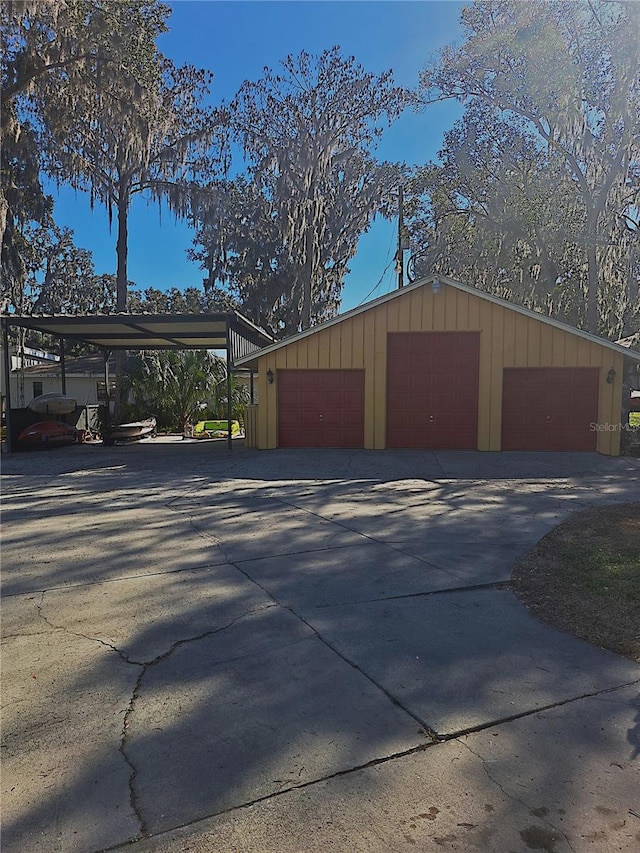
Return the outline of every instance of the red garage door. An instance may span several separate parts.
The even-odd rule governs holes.
[[[479,332],[417,332],[412,333],[390,333],[388,337],[387,360],[387,447],[392,448],[477,449],[478,398]]]
[[[360,370],[279,370],[277,374],[278,392],[278,443],[280,447],[335,447],[362,448],[364,444],[364,371]]]
[[[598,420],[599,368],[504,368],[503,375],[502,450],[596,451],[597,433],[592,425]]]

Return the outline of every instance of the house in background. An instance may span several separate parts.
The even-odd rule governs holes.
[[[20,350],[14,343],[9,348],[9,369],[11,385],[11,394],[12,400],[18,400],[21,382],[19,374],[20,368],[26,369],[39,366],[51,366],[60,361],[60,356],[46,351],[35,344],[26,342]],[[4,350],[0,347],[0,391],[2,399],[2,410],[4,413],[4,403],[6,395],[4,361]],[[27,397],[29,392],[25,387],[23,396]],[[24,400],[25,405],[32,397]]]
[[[625,373],[640,365],[640,353],[570,326],[444,276],[431,276],[236,361],[237,366],[257,370],[259,405],[250,408],[247,418],[247,443],[257,448],[316,447],[502,450],[595,451],[610,455],[619,454]]]
[[[78,406],[93,405],[106,401],[105,372],[104,358],[100,354],[65,359],[66,391],[67,395],[77,400]],[[61,392],[62,388],[62,372],[61,361],[53,363],[43,363],[26,368],[22,371],[24,379],[24,403],[26,407],[33,398],[45,393]],[[11,399],[17,399],[18,379],[18,369],[11,371]],[[108,376],[115,377],[115,355],[111,354],[109,361]],[[116,385],[110,380],[110,392],[112,396]]]

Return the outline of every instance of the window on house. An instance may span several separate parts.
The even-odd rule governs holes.
[[[32,381],[33,391],[33,398],[37,397],[43,394],[43,385],[42,381]]]
[[[99,403],[104,403],[108,402],[111,397],[112,400],[115,396],[115,381],[109,381],[109,393],[107,393],[106,385],[104,381],[97,381],[97,399]]]

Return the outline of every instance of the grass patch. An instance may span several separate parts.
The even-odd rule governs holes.
[[[513,575],[514,590],[519,598],[541,619],[599,646],[613,650],[640,662],[640,502],[601,508],[594,508],[575,514],[550,532],[516,565]]]
[[[640,427],[640,412],[630,412],[629,415],[629,422],[630,426],[635,426]]]

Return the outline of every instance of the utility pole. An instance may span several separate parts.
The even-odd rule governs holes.
[[[403,234],[404,229],[403,214],[403,186],[400,184],[398,192],[398,242],[396,260],[396,269],[398,276],[398,289],[402,288],[404,283],[403,276],[403,269],[404,265],[403,254],[404,243]]]

